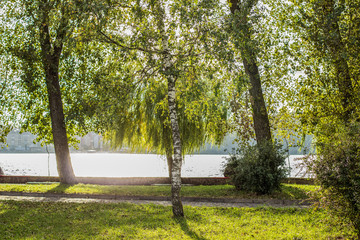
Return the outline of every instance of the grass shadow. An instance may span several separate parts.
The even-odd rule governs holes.
[[[144,239],[148,231],[158,234],[157,229],[161,229],[172,224],[171,211],[170,207],[143,205],[138,205],[123,203],[116,204],[80,203],[46,202],[6,201],[0,202],[0,209],[3,208],[0,212],[0,231],[2,234],[1,239],[88,239],[104,239],[108,238],[115,239]]]
[[[308,192],[309,192],[312,190],[310,186],[309,189],[307,189],[294,187],[292,186],[282,185],[281,188],[281,194],[280,192],[278,198],[291,199],[300,199],[305,200],[309,198]]]
[[[186,207],[186,219],[173,219],[171,207],[156,205],[138,205],[126,203],[108,204],[88,203],[11,201],[0,201],[0,227],[1,239],[114,239],[181,239],[186,237],[193,239],[207,239],[202,234],[206,233],[211,239],[242,239],[242,235],[256,239],[293,239],[297,238],[310,239],[351,239],[355,232],[346,225],[338,226],[339,222],[332,218],[323,210],[298,209],[264,208],[253,209],[249,208],[230,208]]]
[[[60,183],[60,184],[53,188],[46,191],[46,193],[65,193],[66,189],[70,188],[73,185],[65,184]]]
[[[207,239],[203,237],[198,235],[197,233],[190,229],[188,224],[186,218],[177,218],[176,221],[180,226],[183,232],[191,238],[193,239],[200,240],[205,240]]]

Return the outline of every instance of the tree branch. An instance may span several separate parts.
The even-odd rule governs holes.
[[[136,50],[149,53],[154,53],[163,54],[164,52],[157,49],[153,50],[143,48],[139,47],[131,47],[124,45],[121,43],[111,38],[107,35],[101,31],[100,30],[96,31],[106,39],[108,43],[111,43],[116,45],[121,48],[129,50]]]
[[[5,80],[0,90],[0,98],[2,96],[7,84],[8,79],[7,75],[7,71],[6,69],[5,73],[6,71]]]

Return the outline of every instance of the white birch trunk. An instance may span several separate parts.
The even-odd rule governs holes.
[[[174,154],[173,161],[171,168],[171,177],[172,193],[172,197],[173,213],[175,217],[180,217],[184,216],[182,203],[180,195],[181,185],[181,168],[182,162],[181,143],[179,127],[178,122],[176,109],[175,88],[175,80],[174,76],[170,75],[168,77],[168,101],[172,131],[173,141]]]
[[[173,141],[173,151],[174,155],[172,164],[171,169],[171,175],[172,197],[171,195],[172,203],[173,213],[175,217],[183,217],[184,215],[183,208],[180,195],[181,185],[181,177],[182,155],[182,148],[179,127],[176,108],[176,87],[175,89],[176,77],[175,70],[171,62],[171,57],[168,42],[168,36],[167,36],[164,24],[164,19],[165,17],[164,10],[159,4],[158,8],[159,12],[159,19],[158,26],[161,36],[162,40],[163,60],[163,64],[164,76],[166,77],[168,85],[168,99],[169,113],[171,125]]]

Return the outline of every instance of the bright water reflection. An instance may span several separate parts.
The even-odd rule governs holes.
[[[165,158],[161,156],[152,154],[129,154],[107,153],[75,153],[71,154],[74,171],[76,176],[83,177],[87,176],[94,177],[164,177],[168,176],[167,164]],[[48,160],[48,154],[0,154],[0,165],[3,169],[6,175],[57,176],[56,162],[54,154],[50,154]],[[222,170],[226,155],[187,155],[182,170],[182,177],[223,177]],[[290,164],[292,168],[291,175],[293,178],[299,170],[296,166],[300,161],[293,160],[303,156],[297,155],[290,155]]]

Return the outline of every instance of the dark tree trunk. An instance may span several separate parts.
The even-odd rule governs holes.
[[[244,5],[241,10],[238,4],[238,0],[231,0],[231,7],[230,9],[233,15],[237,11],[246,11],[239,14],[240,19],[237,19],[238,29],[234,29],[234,31],[241,31],[241,38],[243,39],[238,39],[238,41],[243,41],[239,49],[241,53],[246,74],[247,74],[250,80],[250,87],[249,91],[252,109],[254,128],[257,143],[264,141],[271,141],[271,133],[269,120],[267,111],[263,95],[260,76],[256,60],[256,55],[255,51],[252,46],[251,33],[247,17],[248,12],[251,11],[252,5],[256,2],[252,0],[242,3]]]
[[[64,26],[65,22],[61,22],[57,33],[56,42],[51,45],[48,23],[47,24],[48,16],[48,9],[42,9],[42,21],[39,28],[40,32],[40,38],[42,61],[45,73],[46,82],[48,94],[50,114],[52,127],[52,131],[57,164],[57,168],[61,183],[72,184],[76,183],[76,179],[73,170],[71,162],[67,136],[64,117],[63,107],[59,79],[59,64],[63,43],[63,38],[66,34]]]
[[[350,74],[349,68],[346,60],[341,56],[337,55],[338,53],[335,54],[339,57],[336,58],[334,62],[337,77],[338,81],[338,86],[341,96],[341,102],[343,110],[343,114],[342,118],[347,122],[349,121],[352,115],[352,114],[355,110],[354,98],[353,94],[354,92],[351,79]]]
[[[251,103],[253,111],[253,115],[254,127],[256,139],[258,143],[264,141],[264,140],[271,141],[271,133],[269,121],[266,107],[262,91],[261,81],[257,65],[252,59],[250,63],[245,59],[243,59],[243,62],[245,69],[246,74],[250,77],[250,88],[249,90]]]
[[[341,102],[343,110],[343,114],[342,117],[345,122],[349,121],[350,118],[356,107],[354,103],[354,93],[349,67],[346,58],[347,53],[346,48],[341,36],[339,24],[339,12],[336,11],[335,6],[335,1],[331,0],[325,1],[320,1],[318,6],[315,5],[315,8],[321,11],[320,16],[324,33],[327,39],[324,42],[326,47],[330,52],[333,63],[335,70],[337,80],[337,84],[340,94]],[[320,39],[315,39],[318,41]]]
[[[52,64],[49,66],[54,66],[54,70],[52,67],[46,69],[46,80],[48,93],[50,113],[51,120],[54,145],[56,157],[57,164],[57,168],[61,183],[72,184],[76,183],[76,181],[71,162],[67,136],[64,118],[63,108],[60,88],[58,76],[58,69]]]

